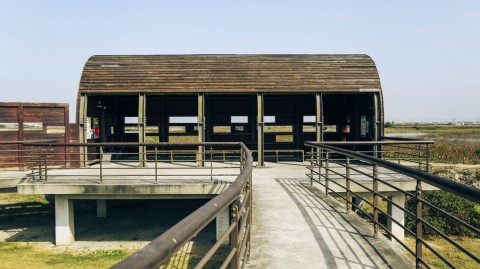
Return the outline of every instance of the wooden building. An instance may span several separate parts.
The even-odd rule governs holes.
[[[77,118],[81,128],[80,141],[141,141],[175,142],[180,141],[241,141],[253,149],[258,149],[259,164],[263,166],[263,153],[265,149],[303,149],[304,141],[339,140],[355,141],[370,140],[379,140],[383,131],[383,106],[380,79],[374,62],[368,55],[141,55],[119,55],[115,56],[93,56],[86,62],[80,82],[77,106]]]
[[[0,140],[3,144],[0,147],[0,151],[2,151],[2,156],[0,156],[0,168],[17,167],[24,167],[29,160],[28,153],[28,149],[19,144],[7,144],[8,142],[23,141],[48,141],[60,143],[68,143],[71,141],[69,119],[69,105],[65,103],[31,103],[9,102],[0,102]],[[69,154],[62,155],[66,152],[66,148],[58,148],[54,155],[56,160],[68,160]]]

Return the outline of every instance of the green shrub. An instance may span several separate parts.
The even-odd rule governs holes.
[[[424,191],[424,199],[447,212],[451,213],[458,218],[475,227],[480,227],[480,206],[475,203],[459,197],[457,195],[449,193],[445,191]],[[426,205],[423,205],[423,219],[443,233],[448,235],[465,236],[479,236],[460,225],[455,221],[443,216],[442,214]],[[405,206],[410,212],[415,212],[416,205],[415,203],[415,199],[408,199]],[[413,231],[415,231],[415,220],[411,217],[406,218],[406,226]],[[435,231],[425,226],[423,230],[424,236],[434,236],[438,235]]]

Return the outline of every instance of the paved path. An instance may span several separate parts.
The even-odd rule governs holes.
[[[304,269],[311,268],[411,268],[415,267],[387,238],[373,239],[372,226],[354,214],[346,214],[342,206],[332,199],[323,199],[311,191],[306,183],[305,168],[301,169],[300,165],[270,164],[271,168],[260,168],[254,170],[254,188],[252,244],[252,250],[249,268],[300,268]]]

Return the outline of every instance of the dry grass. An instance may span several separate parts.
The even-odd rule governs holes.
[[[461,252],[455,247],[443,238],[437,237],[427,238],[427,243],[437,251],[456,267],[468,269],[475,268],[479,268],[479,264]],[[474,253],[477,257],[480,256],[480,238],[462,237],[450,237],[455,241],[470,251]],[[451,268],[446,264],[432,252],[427,247],[423,246],[423,258],[426,262],[429,265],[433,268]],[[415,250],[415,238],[411,237],[406,237],[405,242],[408,247]],[[409,256],[414,260],[413,256],[406,254]]]

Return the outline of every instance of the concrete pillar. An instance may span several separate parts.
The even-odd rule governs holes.
[[[87,143],[86,128],[85,123],[85,119],[87,116],[87,108],[88,100],[87,95],[83,94],[81,94],[79,100],[79,112],[78,116],[79,128],[79,142],[82,143]],[[87,155],[88,151],[87,152],[87,147],[80,147],[80,164],[83,168],[84,167],[86,166],[86,162],[88,159]]]
[[[405,212],[388,202],[387,212],[390,216],[403,225],[405,224]],[[404,229],[397,224],[388,218],[387,219],[387,227],[389,231],[400,240],[404,241],[405,234]],[[399,192],[395,192],[389,199],[403,208],[405,204],[405,194]]]
[[[69,245],[75,241],[74,234],[75,236],[74,227],[74,221],[73,200],[69,199],[64,196],[60,195],[55,195],[55,241],[57,246],[64,245]]]
[[[145,117],[146,111],[146,97],[144,93],[140,93],[139,95],[138,112],[138,125],[139,143],[145,143],[145,135],[146,115]],[[145,167],[146,165],[146,147],[144,146],[139,146],[139,166],[141,167]]]
[[[355,212],[357,212],[357,208],[361,208],[361,207],[363,204],[363,200],[358,197],[354,197],[356,196],[352,197],[352,205],[353,203],[352,210]],[[360,211],[359,209],[358,211]]]
[[[96,200],[97,206],[97,217],[100,218],[106,218],[107,214],[107,201],[104,199],[98,199]]]
[[[226,207],[216,218],[216,239],[218,240],[228,229],[230,225],[230,214],[229,207]],[[229,244],[230,239],[228,239],[223,243],[225,244]]]
[[[260,167],[264,166],[264,97],[263,93],[258,93],[257,96],[257,129],[258,133],[257,137],[258,143],[257,141],[258,166]]]
[[[201,143],[205,142],[205,95],[204,93],[200,93],[199,95],[198,93],[198,115],[197,113],[198,119],[198,142]],[[204,160],[205,146],[198,146],[197,164],[200,168],[204,166]]]

